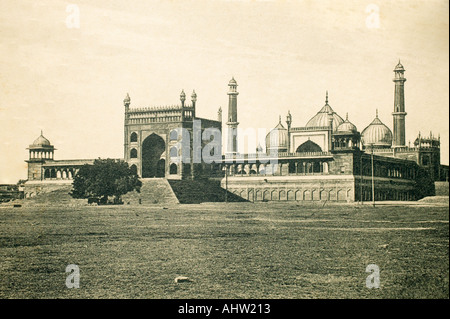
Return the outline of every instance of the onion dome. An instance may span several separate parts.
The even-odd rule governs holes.
[[[334,130],[336,130],[338,126],[344,122],[344,120],[335,112],[334,111],[328,103],[328,93],[327,91],[325,104],[322,108],[316,115],[307,122],[306,127],[327,127],[329,126],[329,122],[330,116],[332,119],[332,123]]]
[[[338,126],[336,131],[340,133],[356,133],[357,131],[357,129],[355,125],[351,123],[348,119],[348,112],[346,115],[346,119],[343,123]]]
[[[44,137],[42,132],[41,130],[41,135],[33,142],[32,146],[47,146],[51,146],[50,141]]]
[[[266,151],[269,152],[272,150],[282,151],[287,151],[288,139],[288,130],[282,125],[281,121],[281,117],[280,115],[278,125],[273,129],[266,135]]]
[[[375,147],[391,147],[392,145],[393,136],[391,130],[385,125],[381,121],[378,117],[378,110],[376,116],[376,117],[369,126],[364,129],[361,134],[361,139],[364,146],[372,145]]]

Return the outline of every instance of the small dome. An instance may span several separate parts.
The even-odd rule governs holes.
[[[391,147],[392,145],[393,136],[391,130],[379,120],[378,113],[376,117],[372,122],[372,123],[363,130],[361,134],[361,140],[364,146],[368,146],[372,144],[375,147]]]
[[[232,78],[229,82],[229,85],[237,85],[237,83],[235,79],[234,78],[233,76]]]
[[[403,66],[400,62],[400,59],[394,70],[395,71],[405,71]]]
[[[281,115],[277,126],[269,132],[266,136],[266,151],[268,152],[275,149],[278,151],[287,151],[288,139],[288,130],[282,125],[281,120]]]
[[[32,145],[35,146],[49,146],[51,145],[49,140],[45,138],[42,134],[42,130],[41,133],[41,135],[34,141]]]
[[[356,133],[357,131],[357,129],[355,125],[351,123],[348,119],[348,113],[346,116],[346,119],[343,123],[338,126],[336,131],[342,133]]]

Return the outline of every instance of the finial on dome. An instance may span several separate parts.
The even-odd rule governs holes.
[[[328,103],[328,91],[326,91],[326,101],[325,102],[327,106]]]
[[[281,115],[279,115],[279,123],[281,123]]]
[[[378,118],[378,109],[376,109],[376,118]]]
[[[43,130],[41,128],[41,136],[43,136]]]
[[[396,66],[394,71],[405,71],[403,66],[400,61],[400,58],[399,61],[397,65]]]
[[[346,121],[348,121],[348,111],[346,114]]]

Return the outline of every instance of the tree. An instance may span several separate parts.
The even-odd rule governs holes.
[[[83,165],[73,179],[73,188],[70,194],[73,198],[94,198],[103,203],[106,203],[109,196],[114,196],[114,202],[121,202],[121,196],[130,191],[135,190],[139,192],[142,184],[135,172],[130,168],[126,162],[112,159],[99,159],[95,160],[93,164],[87,164]]]

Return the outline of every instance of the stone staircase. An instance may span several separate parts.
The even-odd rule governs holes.
[[[220,185],[220,180],[198,179],[200,180],[170,180],[168,181],[179,201],[179,203],[186,204],[193,204],[205,202],[225,202],[225,190]],[[227,192],[227,202],[245,202],[246,200],[230,192]]]
[[[449,182],[435,182],[435,192],[436,196],[449,196]]]
[[[121,197],[125,205],[127,204],[136,205],[147,205],[170,204],[178,204],[179,202],[167,180],[163,178],[141,178],[142,186],[139,193],[135,191],[126,194]]]

